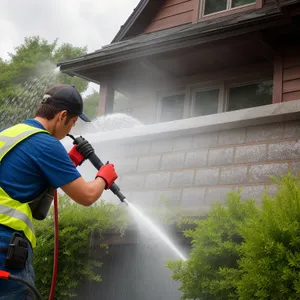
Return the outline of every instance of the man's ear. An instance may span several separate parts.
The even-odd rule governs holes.
[[[60,111],[58,114],[58,121],[62,122],[63,121],[67,118],[67,110],[62,110],[64,111]]]

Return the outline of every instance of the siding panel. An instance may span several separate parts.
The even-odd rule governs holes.
[[[292,67],[290,68],[284,69],[283,76],[283,80],[286,81],[297,79],[299,79],[300,77],[300,66],[294,66],[296,67]]]
[[[295,91],[297,92],[292,92],[283,94],[283,102],[296,100],[300,100],[300,91]]]
[[[151,23],[145,31],[147,33],[160,30],[177,26],[185,24],[193,23],[194,8],[195,4],[194,5],[194,0],[167,0],[164,5],[161,9],[157,14]]]
[[[298,56],[294,54],[292,54],[286,53],[286,55],[284,61],[284,68],[290,68],[300,66],[300,53],[299,56]]]
[[[148,28],[146,32],[151,32],[160,30],[173,27],[184,24],[187,24],[191,22],[190,20],[192,20],[193,12],[191,11],[192,12],[188,12],[174,16],[165,19],[159,20],[151,24]]]
[[[164,6],[164,8],[165,8],[179,4],[186,2],[193,2],[189,0],[168,0]]]
[[[171,17],[188,12],[192,10],[193,10],[192,3],[192,1],[189,1],[182,3],[179,5],[175,5],[167,7],[161,10],[156,16],[154,20],[155,21],[170,17]]]
[[[300,47],[296,47],[288,49],[284,52],[283,67],[283,92],[282,101],[291,101],[300,99]]]
[[[285,81],[283,84],[283,93],[287,93],[291,92],[298,91],[300,90],[300,79],[296,79],[296,80]]]

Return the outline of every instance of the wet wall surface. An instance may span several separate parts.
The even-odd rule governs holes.
[[[158,139],[153,138],[148,141],[127,143],[120,141],[116,144],[108,143],[96,144],[95,148],[103,160],[113,162],[119,176],[117,183],[129,200],[138,205],[145,206],[158,206],[161,197],[169,198],[171,205],[194,212],[208,210],[214,201],[223,201],[227,196],[228,192],[242,189],[241,197],[245,199],[254,198],[259,202],[266,186],[269,186],[269,192],[273,194],[277,189],[270,177],[286,174],[289,170],[297,176],[300,169],[300,127],[298,121],[289,121],[241,128],[208,133],[186,135],[181,137]],[[82,169],[84,177],[94,178],[96,172],[89,164],[85,164]],[[112,202],[118,203],[117,199],[110,191],[106,191],[101,198]]]
[[[181,294],[178,290],[179,284],[171,280],[172,273],[163,265],[167,263],[168,258],[175,258],[166,247],[156,240],[148,240],[145,236],[140,239],[139,244],[123,245],[115,245],[110,247],[110,253],[105,259],[104,264],[100,272],[103,279],[103,283],[87,282],[83,283],[80,289],[80,293],[76,299],[90,299],[113,300],[180,300]]]

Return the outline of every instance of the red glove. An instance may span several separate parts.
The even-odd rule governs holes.
[[[104,164],[99,170],[95,178],[100,177],[105,180],[106,184],[106,189],[109,189],[112,184],[118,177],[118,175],[117,175],[113,164]]]
[[[74,163],[75,167],[78,167],[76,166],[81,165],[85,158],[81,153],[77,151],[76,147],[78,146],[76,145],[74,145],[70,151],[68,153],[69,156],[73,163]]]

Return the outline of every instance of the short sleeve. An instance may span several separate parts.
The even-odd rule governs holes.
[[[36,160],[36,162],[50,185],[55,188],[58,188],[75,180],[81,176],[69,157],[67,151],[59,141],[52,137],[48,135],[43,135],[44,142],[43,144],[43,140],[39,140],[39,146],[41,154]]]

